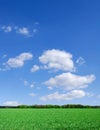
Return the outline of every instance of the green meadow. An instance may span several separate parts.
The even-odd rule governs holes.
[[[61,109],[63,108],[57,109],[52,109],[54,108],[46,109],[16,109],[6,108],[4,109],[0,109],[0,130],[100,130],[100,109],[78,109],[80,108],[76,109],[72,108],[73,109]]]

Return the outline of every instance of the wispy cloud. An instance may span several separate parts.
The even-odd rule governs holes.
[[[24,80],[24,86],[28,86],[29,84],[27,80]]]
[[[79,57],[76,61],[76,62],[78,65],[82,65],[85,64],[85,61],[83,57]]]
[[[29,96],[34,97],[37,95],[33,93],[30,93]]]
[[[15,106],[22,105],[16,101],[7,101],[3,103],[3,105],[8,106]]]
[[[5,53],[2,57],[3,59],[7,57],[7,55]]]

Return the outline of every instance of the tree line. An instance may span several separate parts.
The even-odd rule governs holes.
[[[44,105],[40,105],[34,104],[36,105],[26,105],[12,106],[0,106],[0,108],[100,108],[100,106],[94,106],[86,105],[76,104],[72,104],[58,105],[54,105],[50,104]]]

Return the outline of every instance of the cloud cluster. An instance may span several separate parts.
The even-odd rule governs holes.
[[[27,86],[31,88],[35,87],[36,82],[32,82],[30,83],[29,81],[25,80],[23,80],[23,81],[24,86],[28,87]]]
[[[6,33],[11,32],[12,31],[12,27],[10,26],[2,26],[1,29]]]
[[[93,75],[81,76],[73,74],[69,72],[67,73],[63,73],[54,77],[49,79],[50,80],[48,80],[43,83],[49,87],[49,88],[60,87],[58,88],[63,88],[64,90],[68,90],[77,89],[84,88],[88,86],[88,84],[92,83],[95,79],[95,76]]]
[[[39,58],[40,61],[43,65],[44,63],[44,68],[47,69],[64,70],[62,71],[73,71],[74,69],[74,64],[72,59],[72,55],[70,53],[63,51],[55,49],[51,49],[53,50],[48,50],[43,53]]]
[[[0,30],[1,30],[6,33],[9,33],[13,31],[14,32],[18,34],[24,35],[25,36],[30,37],[34,36],[34,33],[35,35],[38,31],[38,30],[37,26],[35,29],[35,27],[33,28],[25,27],[27,26],[21,27],[9,25],[4,25],[2,26],[1,26]]]
[[[11,68],[15,68],[22,67],[24,65],[25,61],[30,60],[32,59],[33,55],[30,53],[21,53],[20,55],[13,58],[9,58],[7,62],[6,63],[7,66]]]
[[[55,92],[55,93],[44,96],[43,96],[39,99],[45,101],[50,100],[70,100],[78,98],[81,98],[85,96],[87,94],[82,90],[73,90],[67,93],[61,94],[59,92]]]
[[[61,73],[50,78],[43,82],[43,83],[49,90],[57,88],[58,91],[54,93],[40,97],[40,99],[44,101],[51,100],[70,100],[84,97],[85,96],[91,97],[94,94],[88,93],[82,90],[83,89],[87,87],[88,87],[88,85],[92,83],[96,78],[94,74],[86,75],[77,75],[75,70],[75,66],[72,55],[68,52],[56,49],[51,49],[53,50],[47,50],[40,56],[39,57],[40,65],[33,65],[33,66],[30,70],[31,72],[35,72],[41,69],[46,69],[59,71]],[[9,58],[7,62],[5,63],[6,67],[11,68],[16,68],[24,66],[25,61],[30,60],[34,57],[33,56],[31,53],[21,53],[21,54],[13,58]],[[31,84],[26,80],[24,80],[24,86],[29,86],[32,88],[33,88],[35,84],[33,81]],[[81,57],[77,59],[76,63],[80,65],[84,64],[85,62],[85,60]],[[18,33],[25,33],[27,36],[28,30],[24,28]],[[36,95],[33,93],[28,94],[32,97],[33,97]],[[59,90],[62,90],[66,93],[60,93]],[[11,104],[11,102],[6,102],[6,104]],[[16,102],[13,102],[13,104],[15,103],[15,105],[17,104]]]

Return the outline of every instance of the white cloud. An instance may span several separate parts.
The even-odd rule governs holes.
[[[72,60],[72,55],[70,53],[63,51],[55,49],[51,49],[53,50],[48,50],[43,53],[39,58],[40,61],[43,65],[44,63],[44,68],[49,69],[61,70],[68,71],[72,71],[76,68],[74,68],[74,64]]]
[[[8,33],[6,32],[11,32],[12,31],[12,27],[10,26],[2,26],[1,28],[4,32]]]
[[[88,86],[88,84],[92,83],[95,79],[95,76],[94,75],[90,75],[82,76],[76,75],[69,72],[67,73],[63,73],[54,77],[55,78],[50,78],[49,80],[44,82],[44,84],[48,86],[50,88],[58,87],[62,89],[67,90],[77,89],[84,88]]]
[[[10,68],[14,68],[21,67],[23,66],[25,61],[30,60],[32,59],[33,55],[30,53],[21,53],[20,55],[15,57],[16,58],[9,58],[7,62],[6,61],[6,65],[10,67]]]
[[[84,91],[80,90],[74,90],[72,91],[71,91],[67,93],[60,94],[59,92],[55,92],[55,93],[44,96],[43,96],[39,99],[45,101],[50,100],[70,100],[78,98],[81,98],[85,96],[86,94]]]
[[[3,103],[3,105],[8,106],[15,106],[22,105],[16,101],[7,101]]]
[[[33,93],[30,93],[29,96],[34,97],[37,95]]]
[[[86,62],[85,61],[84,58],[80,57],[76,60],[76,62],[77,64],[82,65]]]
[[[38,65],[33,65],[33,66],[30,71],[33,72],[35,72],[39,70],[40,69]]]
[[[30,35],[30,32],[28,28],[26,27],[21,27],[23,28],[18,28],[17,27],[16,32],[23,35],[28,36]]]

